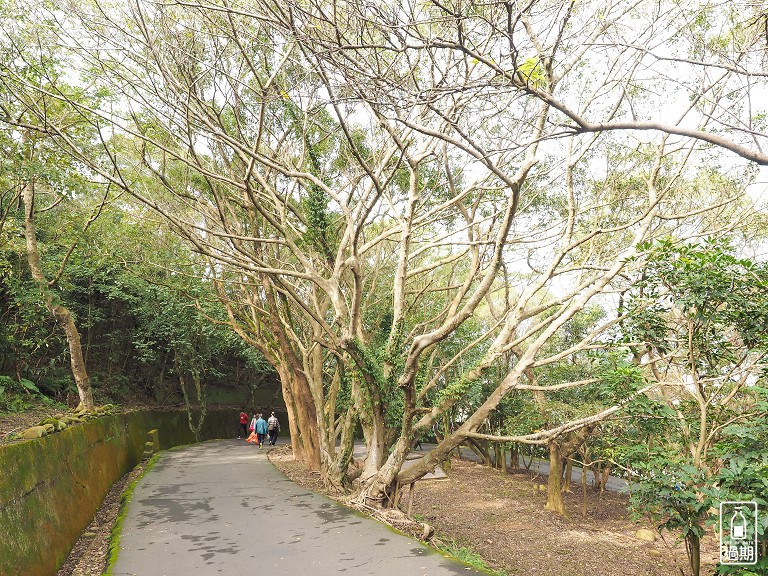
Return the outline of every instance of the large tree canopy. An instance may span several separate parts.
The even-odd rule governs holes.
[[[683,240],[750,227],[750,203],[744,192],[758,164],[767,164],[763,101],[752,97],[765,87],[763,13],[752,3],[695,6],[677,2],[412,2],[288,2],[83,3],[63,12],[30,2],[24,9],[40,24],[33,35],[9,14],[4,27],[9,50],[0,70],[0,86],[14,103],[1,109],[7,125],[44,133],[99,179],[130,193],[160,214],[209,264],[204,274],[215,282],[233,328],[266,356],[279,372],[289,412],[294,451],[341,487],[357,476],[359,498],[383,501],[397,484],[420,478],[465,439],[487,437],[479,430],[512,391],[546,393],[595,385],[596,377],[538,383],[534,374],[585,352],[608,348],[623,319],[613,299],[632,285],[641,244],[665,234]],[[653,386],[651,382],[593,414],[504,438],[543,445],[598,422]],[[415,436],[443,425],[440,445],[407,471],[400,468]],[[63,88],[62,75],[28,73],[53,59],[81,81],[82,90],[101,96],[88,104]],[[571,340],[557,337],[593,301],[612,311]],[[369,453],[361,469],[351,465],[353,430],[360,423]],[[70,133],[77,123],[89,123],[96,134],[88,147]],[[49,113],[51,102],[65,103],[72,112],[65,122]]]

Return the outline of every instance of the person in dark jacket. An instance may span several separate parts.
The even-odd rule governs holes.
[[[267,429],[269,440],[269,444],[273,446],[275,445],[280,427],[279,421],[276,417],[274,412],[272,412],[271,415],[267,421]]]

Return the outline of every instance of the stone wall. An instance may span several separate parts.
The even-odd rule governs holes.
[[[186,412],[144,411],[103,417],[44,437],[6,446],[0,448],[0,576],[52,576],[66,558],[74,544],[92,519],[111,486],[140,461],[148,430],[158,429],[161,449],[192,443],[196,441],[188,425]],[[237,427],[237,410],[212,410],[207,413],[201,433],[201,440],[234,437]]]

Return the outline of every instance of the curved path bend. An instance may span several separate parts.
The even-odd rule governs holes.
[[[444,557],[417,542],[291,482],[267,460],[267,450],[235,439],[204,443],[162,453],[154,467],[144,475],[135,488],[123,525],[118,556],[111,573],[115,576],[155,576],[239,574],[281,576],[324,576],[342,574],[353,576],[442,576],[482,573]]]

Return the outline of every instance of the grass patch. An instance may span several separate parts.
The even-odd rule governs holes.
[[[143,476],[154,466],[158,459],[160,453],[156,453],[143,465],[141,470],[136,477],[125,489],[120,498],[120,508],[114,525],[111,531],[109,550],[109,556],[106,570],[103,576],[113,576],[112,570],[116,562],[120,548],[120,542],[123,524],[128,511],[128,505],[130,502],[136,486]]]
[[[440,552],[455,558],[460,561],[482,571],[490,576],[507,576],[506,572],[490,568],[485,562],[482,557],[468,547],[461,545],[454,540],[444,541],[434,538],[433,543]]]

